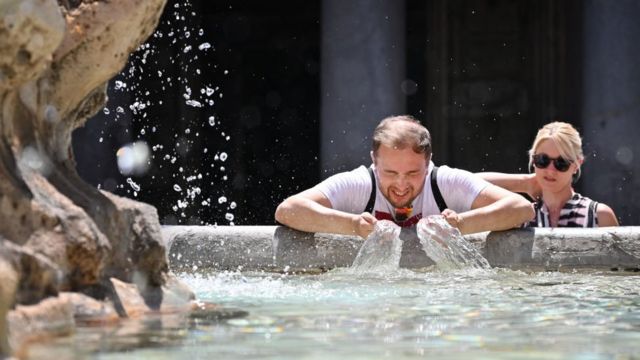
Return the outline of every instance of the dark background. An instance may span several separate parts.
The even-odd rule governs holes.
[[[233,213],[235,224],[272,224],[275,205],[289,194],[311,186],[318,180],[319,67],[320,1],[286,1],[282,2],[246,1],[185,2],[169,1],[156,35],[148,40],[149,49],[138,49],[124,71],[109,84],[109,115],[99,114],[73,134],[79,174],[96,186],[155,205],[163,223],[198,224],[229,224],[224,214]],[[144,176],[131,177],[142,189],[136,194],[117,170],[115,152],[121,145],[143,138],[150,146],[163,145],[163,151],[153,151],[152,167]],[[214,105],[197,108],[185,105],[184,92],[187,86],[197,95],[201,87],[220,88],[209,98],[215,101]],[[143,111],[133,115],[129,108],[131,102],[152,101]],[[192,186],[201,188],[201,195],[190,201],[185,190]],[[117,80],[128,83],[126,92],[115,90]],[[173,210],[179,199],[190,203],[185,209]],[[212,45],[208,52],[196,50],[203,41]],[[214,160],[216,154],[226,152],[227,161]],[[204,179],[187,182],[188,176],[201,174]],[[130,68],[143,68],[144,72],[130,76]],[[202,206],[201,201],[210,199],[211,206]],[[219,205],[218,199],[225,195],[227,202]],[[172,188],[177,183],[183,191],[179,193]],[[208,123],[211,116],[215,117],[215,127]],[[114,111],[119,106],[126,110],[123,114]],[[193,49],[185,54],[184,49],[189,44]],[[232,200],[238,208],[228,208]],[[168,154],[175,162],[163,159]],[[187,39],[184,35],[185,29],[191,34]],[[144,52],[150,51],[143,63]],[[164,76],[155,76],[161,70]]]
[[[321,169],[319,131],[321,111],[321,70],[322,1],[266,1],[261,0],[168,2],[168,3],[156,33],[131,58],[124,71],[108,84],[109,101],[104,112],[96,115],[74,133],[74,147],[80,175],[95,186],[157,206],[162,224],[274,224],[273,215],[276,205],[288,195],[310,187],[329,174]],[[433,132],[435,161],[473,171],[526,172],[527,152],[538,128],[555,118],[571,122],[581,131],[582,103],[582,3],[577,1],[520,1],[406,0],[406,78],[415,81],[406,93],[406,112],[420,119]],[[116,150],[135,140],[145,140],[152,151],[151,166],[144,175],[122,176],[116,165]],[[636,221],[634,211],[617,212],[627,223]],[[199,100],[203,107],[186,105],[188,87],[191,92],[188,100]],[[594,150],[586,140],[584,153],[589,157]],[[205,42],[211,44],[209,49],[198,49]],[[215,90],[211,96],[206,95],[206,87]],[[224,161],[219,157],[224,153],[229,157]],[[138,192],[131,183],[141,186]]]

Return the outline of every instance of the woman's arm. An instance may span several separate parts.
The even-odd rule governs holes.
[[[607,205],[602,203],[598,203],[597,208],[598,226],[600,227],[615,226],[619,226],[618,221],[612,209]]]
[[[495,172],[483,172],[481,173],[476,173],[477,176],[495,185],[513,192],[521,193],[525,193],[535,199],[541,196],[541,189],[535,177],[535,174],[511,174]]]

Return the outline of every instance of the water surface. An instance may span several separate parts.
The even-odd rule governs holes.
[[[640,277],[636,275],[615,275],[611,273],[568,273],[550,272],[528,273],[503,269],[417,272],[401,269],[383,276],[354,274],[348,269],[338,269],[322,275],[290,275],[263,273],[223,272],[207,275],[182,275],[182,279],[196,291],[199,298],[249,312],[246,317],[209,321],[167,317],[112,329],[81,328],[75,336],[34,348],[31,353],[34,359],[45,354],[59,358],[124,359],[245,359],[410,358],[427,356],[440,358],[579,359],[636,358],[640,352]]]

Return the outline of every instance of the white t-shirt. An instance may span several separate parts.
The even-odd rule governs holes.
[[[355,214],[363,213],[371,195],[371,178],[366,166],[361,166],[351,171],[336,174],[313,187],[325,195],[331,203],[333,209]],[[443,198],[448,208],[459,213],[470,210],[473,202],[478,195],[489,183],[467,171],[446,166],[438,167],[437,183]],[[420,218],[441,213],[434,198],[431,186],[430,175],[434,165],[431,161],[426,176],[423,190],[413,201],[413,211],[407,224],[398,223],[402,226],[409,226],[415,224]],[[373,214],[376,218],[394,220],[391,214],[395,214],[395,209],[384,196],[378,186],[376,186],[376,197]],[[379,184],[378,173],[374,171],[376,178],[376,183]]]

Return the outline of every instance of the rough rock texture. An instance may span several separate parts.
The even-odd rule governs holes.
[[[10,345],[9,338],[10,332],[14,344],[20,344],[29,340],[28,336],[21,336],[30,334],[29,330],[19,328],[24,322],[12,322],[10,327],[5,320],[7,316],[11,317],[17,310],[9,311],[17,304],[35,304],[40,299],[57,294],[60,282],[60,269],[45,257],[35,253],[27,248],[16,245],[0,238],[0,320],[0,356],[10,353]],[[43,305],[43,310],[48,312],[48,306]]]
[[[8,313],[12,305],[18,283],[18,276],[15,270],[6,260],[0,257],[0,272],[3,280],[0,284],[0,320],[2,320],[0,323],[0,356],[10,353],[10,347],[8,341],[8,333],[7,324],[5,320]]]
[[[15,288],[15,297],[11,299],[16,303],[23,304],[34,304],[39,300],[49,296],[53,296],[57,295],[62,275],[60,268],[45,256],[36,253],[28,248],[17,245],[5,240],[0,239],[0,260],[5,264],[7,272],[0,272],[0,278],[5,279],[5,273],[8,280],[14,277],[17,281]],[[8,285],[12,281],[8,281],[3,285]]]
[[[172,284],[159,288],[153,297],[148,296],[145,298],[139,294],[144,293],[136,284],[122,282],[112,277],[111,281],[115,293],[117,294],[118,304],[116,304],[117,310],[121,312],[123,316],[132,317],[138,317],[145,314],[155,312],[169,313],[170,312],[184,312],[190,310],[193,306],[192,301],[194,297],[191,291],[178,283]],[[175,279],[168,281],[171,282],[175,281]]]
[[[71,144],[71,133],[105,104],[105,84],[124,67],[130,53],[151,34],[159,19],[166,0],[130,1],[126,0],[0,0],[0,213],[3,218],[0,225],[0,276],[3,280],[0,286],[0,357],[10,351],[5,318],[11,315],[10,309],[28,304],[35,304],[62,291],[82,292],[100,299],[114,297],[110,278],[126,282],[134,282],[147,304],[152,304],[163,291],[163,284],[170,278],[156,210],[150,206],[102,192],[84,183],[76,173]],[[17,322],[11,324],[9,331],[20,333]],[[71,305],[71,312],[83,309]],[[70,303],[70,299],[57,301]]]
[[[88,296],[78,293],[64,292],[59,294],[59,297],[63,300],[69,302],[72,307],[75,322],[85,325],[116,324],[120,318],[112,302],[108,301],[100,301]]]
[[[43,300],[36,305],[17,305],[15,309],[8,314],[7,320],[10,325],[9,343],[16,354],[20,357],[26,357],[27,351],[27,345],[31,342],[48,338],[53,336],[68,335],[72,333],[75,325],[73,310],[73,304],[67,299],[60,297],[50,297]]]
[[[143,271],[152,283],[159,286],[166,266],[159,241],[159,225],[154,209],[105,194],[83,182],[76,173],[71,147],[71,132],[102,106],[106,98],[104,84],[124,66],[128,56],[152,31],[157,22],[164,4],[163,0],[132,2],[123,0],[83,2],[72,9],[60,8],[55,1],[35,0],[4,0],[0,36],[2,82],[0,96],[2,108],[0,150],[0,210],[12,219],[0,225],[0,234],[12,241],[46,255],[62,268],[65,275],[64,287],[73,290],[93,285],[105,274],[130,281],[134,270]],[[126,236],[132,234],[137,236],[132,241]]]

